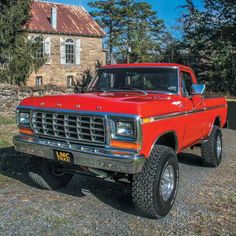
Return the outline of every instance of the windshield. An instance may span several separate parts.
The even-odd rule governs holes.
[[[94,81],[87,90],[92,91],[112,91],[135,90],[140,92],[145,91],[145,92],[152,91],[174,93],[178,93],[178,72],[176,68],[150,68],[146,67],[144,68],[117,68],[103,69],[99,69],[96,77]]]

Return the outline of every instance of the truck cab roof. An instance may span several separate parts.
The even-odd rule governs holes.
[[[181,64],[175,63],[131,63],[129,64],[113,64],[100,67],[100,69],[107,69],[118,68],[122,68],[139,67],[172,67],[183,68],[191,71],[193,70],[189,67]]]

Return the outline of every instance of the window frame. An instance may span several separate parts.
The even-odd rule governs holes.
[[[67,75],[67,88],[69,88],[73,86],[74,84],[74,76],[72,75]]]
[[[185,82],[185,80],[184,75],[188,75],[188,78],[189,76],[191,83],[191,87],[194,83],[194,82],[191,72],[183,70],[181,70],[180,73],[181,77],[180,75],[181,79],[181,90],[182,96],[187,97],[191,97],[192,93],[191,95],[191,91],[188,91],[186,84],[186,82],[185,84],[186,90],[186,94],[184,91],[183,81]]]
[[[38,38],[39,40],[40,38],[43,40],[41,40],[42,42],[42,49],[41,47],[42,50],[36,52],[36,55],[35,55],[37,59],[43,59],[45,56],[45,42],[43,36],[42,39],[40,36],[34,36],[33,38],[33,42],[36,43]]]
[[[175,66],[139,66],[137,67],[129,67],[127,68],[137,69],[135,68],[143,69],[147,69],[145,68],[152,69],[158,68],[161,69],[175,69],[177,74],[177,91],[175,92],[162,92],[163,94],[167,94],[174,95],[172,94],[179,95],[180,97],[181,93],[180,84],[181,80],[180,75],[180,71],[179,67]],[[99,79],[99,77],[98,75],[101,71],[109,69],[124,69],[124,67],[106,68],[105,67],[103,68],[104,67],[97,69],[97,71],[94,77],[86,88],[86,90],[84,91],[88,92],[92,91],[92,88],[94,88],[96,84]],[[154,90],[150,90],[151,93],[156,93],[156,91]],[[160,92],[162,91],[158,91],[158,93]]]
[[[43,84],[43,76],[36,76],[35,81],[35,86],[42,86]],[[39,84],[38,80],[41,81]]]
[[[76,49],[75,40],[72,39],[72,38],[69,38],[65,39],[65,64],[68,65],[74,65],[76,62]],[[69,52],[67,51],[68,49],[69,51]]]

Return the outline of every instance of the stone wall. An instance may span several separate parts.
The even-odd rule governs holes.
[[[105,64],[105,53],[103,50],[102,42],[102,38],[89,37],[77,36],[55,35],[49,34],[44,34],[43,37],[45,42],[48,38],[50,41],[50,57],[47,63],[43,66],[36,72],[31,74],[26,85],[31,86],[35,86],[36,76],[42,76],[43,85],[50,84],[61,86],[67,86],[67,76],[73,76],[75,82],[77,81],[81,81],[84,74],[89,71],[93,73],[95,71],[97,62],[101,64]],[[81,47],[80,56],[80,65],[72,64],[61,64],[61,55],[60,50],[61,40],[64,41],[69,38],[73,39],[75,43],[77,39],[80,39],[80,49]],[[38,35],[30,33],[29,37],[32,38]]]
[[[32,87],[19,87],[6,84],[0,84],[0,113],[3,113],[10,116],[14,115],[16,107],[19,105],[20,101],[24,99],[24,98],[36,96],[52,95],[61,94],[73,93],[74,89],[73,88],[69,89],[57,86],[52,86]]]

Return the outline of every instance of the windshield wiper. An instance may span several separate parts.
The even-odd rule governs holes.
[[[94,91],[101,91],[105,93],[107,92],[118,91],[124,91],[131,90],[140,92],[144,94],[145,95],[146,95],[149,93],[145,91],[137,88],[131,87],[115,88],[106,88],[94,87],[90,87],[89,90],[85,90],[89,92]],[[96,90],[93,90],[94,89]]]
[[[118,90],[132,90],[140,92],[146,95],[149,93],[145,91],[137,88],[131,87],[123,87],[125,88],[117,89]]]
[[[101,91],[105,93],[107,92],[104,88],[94,87],[90,87],[89,90],[85,90],[89,92],[94,91],[94,92],[97,91]],[[96,90],[93,90],[94,89]]]

